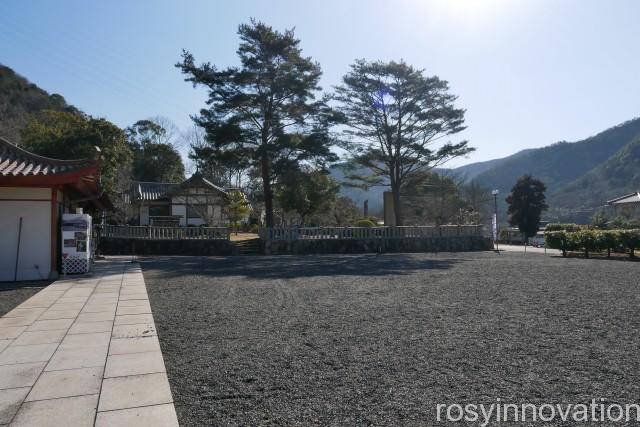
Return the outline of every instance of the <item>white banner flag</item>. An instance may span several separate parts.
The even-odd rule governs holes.
[[[492,220],[492,232],[493,240],[496,241],[497,241],[497,216],[494,212]]]

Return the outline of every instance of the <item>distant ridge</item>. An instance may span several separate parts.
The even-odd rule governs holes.
[[[441,173],[453,175],[459,179],[469,181],[474,180],[488,189],[498,189],[501,195],[499,207],[503,219],[506,209],[504,199],[517,179],[524,174],[530,174],[542,180],[547,186],[547,195],[551,208],[546,214],[546,219],[554,221],[568,221],[587,222],[593,214],[609,200],[622,194],[640,190],[640,118],[635,118],[576,142],[561,141],[545,147],[532,149],[525,149],[507,157],[469,164],[452,169],[439,169]],[[367,191],[356,188],[343,187],[340,193],[351,198],[361,207],[364,200],[369,200],[369,206],[372,211],[382,210],[382,193],[388,189],[381,187],[374,187]],[[331,172],[334,178],[341,182],[344,173],[338,168],[333,168]]]
[[[45,109],[73,111],[78,111],[75,107],[69,105],[61,95],[55,94],[50,94],[16,73],[9,67],[0,64],[0,136],[16,144],[20,144],[20,132],[34,114]]]
[[[540,148],[524,150],[508,157],[463,166],[453,170],[458,176],[475,180],[485,187],[498,190],[502,193],[507,193],[520,175],[528,173],[542,180],[547,186],[551,208],[547,214],[549,219],[554,220],[588,221],[591,215],[608,200],[614,197],[640,188],[640,118],[634,118],[583,140],[571,143],[564,141]]]

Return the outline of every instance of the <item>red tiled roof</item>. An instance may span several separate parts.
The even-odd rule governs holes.
[[[0,137],[0,181],[3,177],[41,177],[76,172],[98,164],[98,159],[66,160],[53,159],[31,153],[17,146]]]

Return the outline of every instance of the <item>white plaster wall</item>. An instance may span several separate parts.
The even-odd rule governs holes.
[[[0,187],[0,199],[42,199],[51,200],[51,189],[47,188],[35,188],[13,187]]]
[[[50,260],[51,254],[51,203],[47,201],[16,201],[0,200],[0,229],[3,237],[0,241],[0,281],[14,281],[14,276],[18,238],[19,218],[23,218],[21,239],[18,260],[17,280],[32,280],[47,279],[51,270]],[[9,195],[13,191],[6,191],[6,188],[0,188],[0,198],[50,198],[50,189],[20,189],[26,191]],[[45,190],[44,192],[30,190]],[[39,269],[34,268],[37,264]]]
[[[186,214],[186,206],[184,205],[172,205],[171,210],[171,215],[177,215],[181,216],[179,224],[181,226],[185,226],[186,224],[185,220]]]
[[[221,206],[216,205],[216,206],[212,207],[214,208],[214,212],[213,217],[218,224],[213,224],[216,225],[222,225],[222,211]]]
[[[139,224],[142,225],[149,225],[149,207],[147,206],[141,206],[139,211],[140,219]]]
[[[181,216],[180,220],[179,225],[182,226],[190,225],[199,226],[205,223],[201,218],[188,218],[188,222],[185,220],[186,216],[186,205],[172,205],[172,215],[179,215]]]
[[[189,218],[188,221],[188,223],[189,225],[198,226],[202,225],[206,222],[200,218]]]

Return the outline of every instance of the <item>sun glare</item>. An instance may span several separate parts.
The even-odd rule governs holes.
[[[515,7],[518,3],[514,1],[504,0],[415,0],[425,11],[435,14],[439,16],[446,17],[468,26],[485,25],[489,22],[503,17],[506,11]]]

